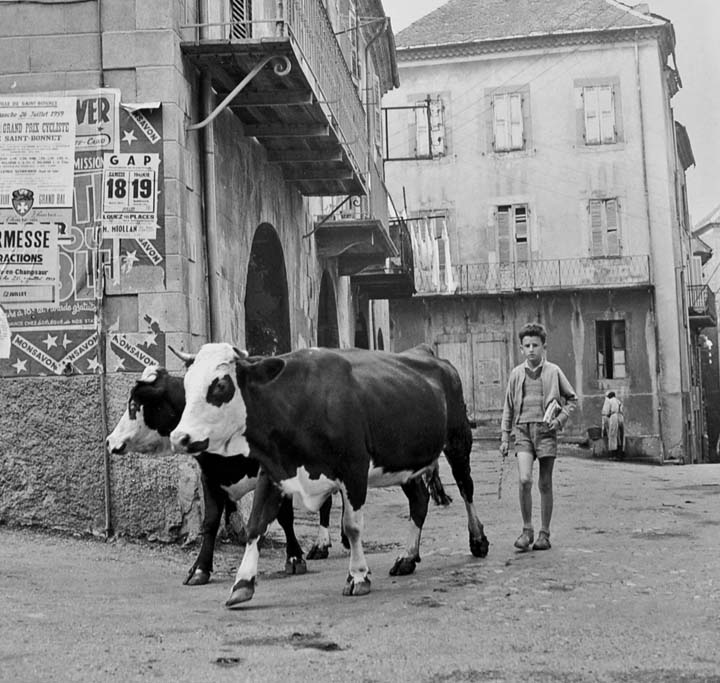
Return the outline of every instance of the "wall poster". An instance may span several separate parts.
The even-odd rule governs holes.
[[[159,104],[124,105],[116,88],[45,94],[0,95],[0,323],[0,376],[15,377],[142,370],[147,364],[164,364],[164,333],[145,311],[136,311],[137,324],[127,330],[120,329],[118,321],[106,320],[108,341],[106,349],[107,368],[103,368],[98,320],[105,281],[114,284],[114,293],[143,291],[139,272],[151,269],[164,284],[165,268],[164,201],[162,175],[162,112]]]

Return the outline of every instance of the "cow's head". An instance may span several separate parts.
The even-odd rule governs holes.
[[[188,369],[184,379],[186,406],[180,422],[171,434],[172,447],[179,452],[193,453],[207,451],[226,456],[249,454],[249,447],[244,435],[246,426],[246,407],[238,383],[238,364],[244,363],[248,356],[246,352],[226,343],[209,343],[204,345],[194,357],[187,354]]]
[[[108,436],[106,444],[109,452],[121,454],[127,451],[150,453],[168,449],[170,445],[169,434],[179,421],[185,404],[183,378],[171,377],[164,368],[153,366],[146,369],[131,391],[126,410],[112,433]]]

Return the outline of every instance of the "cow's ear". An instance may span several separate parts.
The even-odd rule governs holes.
[[[267,383],[275,379],[283,370],[286,364],[284,360],[276,357],[268,357],[259,362],[251,364],[244,364],[243,369],[246,379],[261,384]]]
[[[248,352],[245,350],[241,349],[237,347],[233,347],[233,350],[238,360],[244,360],[248,358],[249,356]]]

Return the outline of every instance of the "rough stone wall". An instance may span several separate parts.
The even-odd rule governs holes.
[[[99,379],[96,375],[56,378],[0,379],[0,410],[3,426],[0,432],[0,522],[102,534],[105,526],[104,509],[104,480],[102,434],[99,398]]]

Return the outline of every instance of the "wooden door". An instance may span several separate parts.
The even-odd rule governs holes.
[[[475,419],[475,408],[472,352],[468,334],[440,334],[436,339],[435,345],[437,356],[451,362],[457,370],[460,376],[468,415],[471,419]]]

